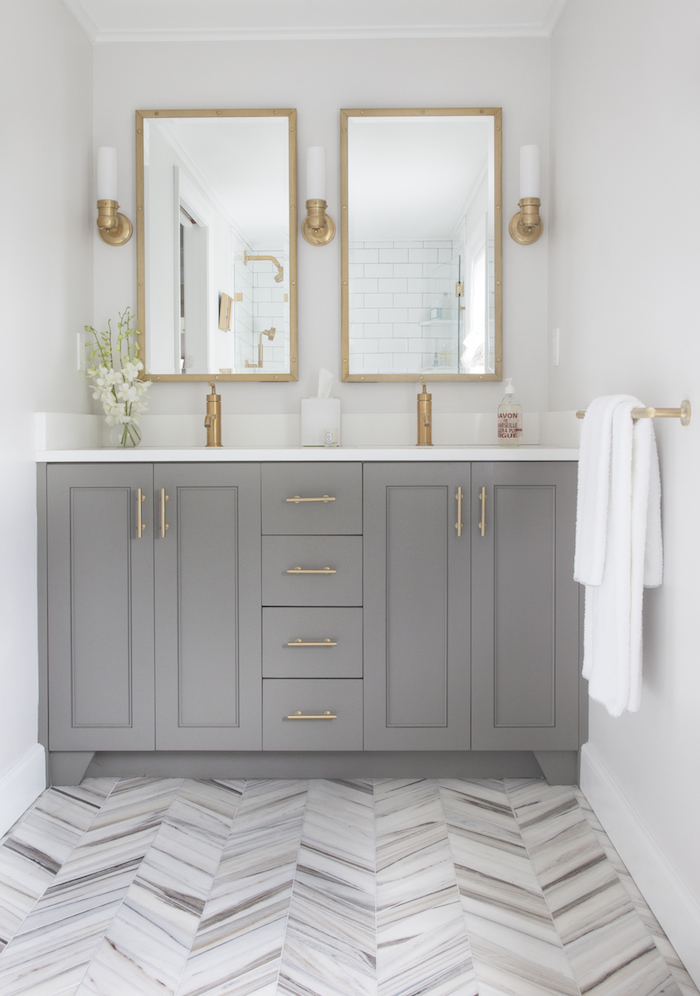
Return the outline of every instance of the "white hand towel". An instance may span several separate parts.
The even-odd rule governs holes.
[[[643,587],[660,585],[662,576],[662,553],[660,507],[660,480],[653,424],[650,419],[632,420],[631,409],[643,406],[637,398],[619,395],[596,399],[587,410],[582,435],[577,516],[575,579],[586,585],[583,676],[589,679],[589,695],[606,706],[611,715],[618,716],[625,710],[636,711],[640,704],[642,660],[642,609]]]

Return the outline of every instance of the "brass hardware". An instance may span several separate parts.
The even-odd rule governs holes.
[[[211,393],[207,395],[206,404],[206,415],[204,421],[204,425],[207,431],[206,442],[206,447],[221,447],[221,396],[216,393],[215,382],[209,382],[211,389]]]
[[[307,497],[303,498],[296,494],[293,498],[286,498],[286,502],[290,503],[313,502],[321,502],[325,503],[336,500],[336,498],[331,496],[325,495],[321,497]]]
[[[271,255],[254,255],[250,254],[246,251],[244,251],[244,265],[247,265],[249,261],[271,261],[276,267],[278,272],[274,277],[275,282],[279,283],[283,281],[284,277],[284,271],[283,267],[275,257]]]
[[[300,637],[298,639],[287,644],[288,647],[333,647],[337,646],[337,642],[332,642],[329,637],[322,641],[302,641]]]
[[[422,393],[417,395],[417,435],[418,437],[417,446],[432,446],[432,395],[427,393],[427,387],[424,381],[421,380],[423,390]]]
[[[351,373],[350,352],[350,285],[348,281],[350,240],[349,236],[350,220],[353,204],[349,203],[348,120],[364,116],[378,118],[392,118],[428,116],[445,117],[491,117],[494,122],[493,166],[496,221],[494,228],[494,288],[493,307],[495,312],[494,329],[494,361],[493,372],[484,374],[460,373],[430,373],[432,381],[451,382],[502,381],[502,365],[503,292],[502,283],[502,226],[500,222],[500,209],[502,194],[502,109],[497,107],[477,108],[408,108],[340,109],[341,186],[342,219],[340,232],[341,242],[341,376],[343,382],[371,383],[376,382],[415,382],[417,373]]]
[[[481,537],[485,537],[486,525],[486,488],[482,487],[479,497],[481,502],[481,520],[478,525]]]
[[[458,297],[464,296],[464,282],[456,282],[455,287],[455,296]]]
[[[143,532],[146,527],[143,522],[142,513],[142,504],[145,500],[145,496],[140,488],[137,491],[137,538],[141,539]]]
[[[463,490],[460,485],[457,490],[455,497],[457,501],[457,521],[455,525],[457,532],[457,536],[461,538],[463,529],[462,516]]]
[[[326,213],[327,202],[322,199],[311,199],[306,201],[307,215],[302,226],[302,234],[308,243],[318,246],[327,244],[334,238],[336,229],[333,221]]]
[[[164,488],[161,488],[160,499],[160,538],[166,538],[166,531],[170,528],[166,521],[165,503],[169,500]]]
[[[512,238],[520,244],[532,244],[540,238],[543,230],[543,223],[539,214],[540,198],[522,198],[519,202],[520,211],[513,216],[509,225],[509,232]]]
[[[135,115],[136,178],[137,215],[136,227],[137,241],[137,326],[140,331],[139,342],[142,359],[146,354],[146,336],[149,332],[147,316],[146,258],[145,235],[146,225],[145,196],[146,192],[144,162],[148,136],[144,123],[150,121],[201,119],[222,120],[227,119],[286,118],[289,124],[288,153],[289,251],[284,269],[288,272],[290,289],[289,314],[290,356],[288,373],[273,374],[258,370],[242,371],[238,373],[222,373],[218,379],[224,381],[289,382],[298,380],[297,221],[296,201],[297,191],[297,156],[296,109],[249,108],[243,109],[188,109],[136,110]],[[141,379],[168,382],[205,382],[211,380],[211,373],[182,373],[158,374],[141,372]]]
[[[681,425],[686,426],[690,423],[691,417],[691,403],[687,400],[683,400],[681,404],[680,408],[657,408],[653,407],[639,408],[632,409],[631,414],[632,419],[636,420],[644,418],[679,418]],[[587,415],[585,411],[580,410],[575,413],[577,418],[582,419]]]
[[[338,715],[332,714],[328,710],[321,715],[317,714],[303,714],[298,710],[295,714],[285,717],[289,720],[296,720],[300,719],[305,720],[332,720],[337,718]]]
[[[295,575],[304,574],[314,574],[325,575],[336,574],[336,570],[325,566],[323,569],[303,569],[298,566],[293,569],[287,569],[286,573]]]
[[[245,364],[245,368],[263,368],[263,335],[267,336],[270,342],[272,342],[275,336],[276,330],[274,326],[269,329],[261,331],[259,338],[258,357],[258,363],[252,363],[246,359]]]
[[[234,303],[235,302],[242,302],[243,300],[243,293],[241,292],[235,292],[233,296]]]
[[[118,211],[119,205],[116,200],[106,199],[97,201],[98,214],[97,224],[102,240],[108,244],[114,246],[124,245],[131,238],[133,229],[132,224],[129,219]]]

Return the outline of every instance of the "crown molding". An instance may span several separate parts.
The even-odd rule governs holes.
[[[85,8],[80,0],[63,0],[65,6],[69,10],[92,43],[94,44],[99,41],[100,30],[95,22]]]
[[[546,33],[547,37],[551,37],[559,21],[568,0],[551,0],[551,2],[544,19],[543,26]]]
[[[531,24],[494,25],[430,25],[334,27],[291,26],[287,27],[264,26],[248,28],[196,29],[112,29],[98,30],[94,41],[99,44],[110,43],[217,41],[288,41],[333,40],[410,39],[473,38],[548,38],[548,33],[543,25]],[[80,5],[80,0],[64,0],[68,5]]]

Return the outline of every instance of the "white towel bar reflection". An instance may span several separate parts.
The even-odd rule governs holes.
[[[660,408],[650,407],[633,409],[631,415],[634,420],[645,418],[679,418],[682,426],[686,426],[690,423],[691,415],[691,406],[689,400],[684,400],[681,404],[680,408]],[[586,416],[586,411],[576,411],[576,417],[582,419]]]

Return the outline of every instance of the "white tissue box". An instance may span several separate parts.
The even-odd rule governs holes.
[[[301,400],[301,415],[300,424],[301,446],[325,446],[324,434],[328,431],[336,431],[336,441],[328,445],[340,445],[341,411],[341,401],[337,398],[308,398]]]

